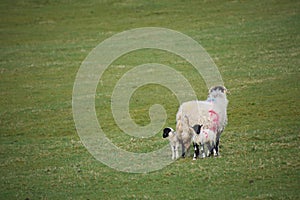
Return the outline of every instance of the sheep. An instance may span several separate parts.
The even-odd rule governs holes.
[[[210,156],[211,152],[213,152],[214,156],[217,156],[215,147],[216,141],[216,132],[210,129],[202,129],[203,125],[200,125],[196,124],[193,128],[193,129],[195,133],[193,139],[193,144],[195,152],[194,153],[193,160],[196,160],[201,151],[202,153],[202,158],[205,158],[206,156],[204,149],[204,145],[206,145],[207,149],[207,156]],[[200,151],[199,153],[199,145],[200,147]]]
[[[190,146],[193,135],[194,135],[190,128],[198,124],[202,124],[204,129],[209,129],[216,133],[216,139],[215,146],[216,156],[220,155],[219,154],[219,142],[221,134],[224,130],[227,123],[227,109],[228,101],[226,95],[227,89],[223,86],[215,86],[217,87],[212,87],[209,91],[208,97],[206,101],[199,101],[197,100],[185,102],[181,104],[176,115],[176,131],[178,135],[179,140],[182,145],[182,157],[189,153]],[[190,121],[187,125],[185,117]]]
[[[181,145],[182,151],[181,157],[189,156],[190,152],[190,150],[191,140],[194,134],[194,133],[191,128],[189,124],[189,120],[187,116],[185,115],[181,120],[180,122],[176,124],[176,130],[182,131],[178,134],[178,138]]]
[[[185,132],[191,134],[192,134],[192,141],[194,149],[193,161],[194,160],[196,160],[200,153],[199,150],[199,146],[201,147],[200,151],[202,152],[202,158],[205,158],[206,156],[205,152],[204,151],[204,145],[206,145],[208,152],[207,151],[207,156],[210,156],[210,153],[213,152],[215,157],[216,155],[215,145],[216,143],[216,132],[210,129],[202,129],[203,125],[201,125],[197,124],[192,127],[190,125],[188,117],[185,114],[184,119]]]
[[[166,128],[164,128],[163,133],[163,138],[168,138],[170,143],[172,154],[172,160],[178,159],[179,155],[178,153],[179,149],[179,140],[178,136],[174,130],[172,128],[168,127]]]

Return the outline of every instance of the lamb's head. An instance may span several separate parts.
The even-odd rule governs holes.
[[[163,133],[163,138],[166,138],[175,133],[175,132],[172,128],[168,127],[166,128],[164,128]]]
[[[194,132],[198,135],[200,134],[201,130],[201,129],[203,125],[202,125],[197,124],[192,127],[192,128]]]
[[[192,139],[194,146],[195,149],[195,144],[200,145],[200,133],[203,125],[196,124],[196,126],[195,124],[192,128],[191,126],[192,133],[193,131],[193,137]],[[198,148],[197,146],[196,148]],[[195,150],[196,152],[196,149]],[[195,154],[194,155],[195,157]]]

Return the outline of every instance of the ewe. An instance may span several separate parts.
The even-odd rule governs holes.
[[[189,154],[189,150],[192,138],[194,134],[190,127],[201,124],[204,129],[208,129],[216,133],[216,140],[215,145],[216,156],[219,155],[219,142],[221,134],[224,130],[227,123],[227,109],[228,101],[226,95],[227,89],[223,86],[217,86],[210,89],[209,92],[208,97],[206,101],[193,101],[185,102],[180,106],[178,111],[176,115],[176,131],[178,139],[182,146],[182,154],[183,158],[186,154]]]

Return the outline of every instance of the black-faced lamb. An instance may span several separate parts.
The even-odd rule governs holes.
[[[211,152],[213,152],[214,156],[217,156],[215,147],[216,143],[216,132],[210,129],[205,129],[201,128],[204,126],[196,124],[198,125],[193,126],[194,133],[195,133],[192,140],[193,141],[194,153],[193,160],[196,160],[201,152],[202,154],[202,158],[205,158],[206,156],[210,156]],[[205,154],[205,144],[207,149],[207,154]],[[199,149],[199,145],[200,147],[200,152]]]
[[[164,128],[163,133],[163,138],[168,138],[168,139],[170,143],[172,154],[172,158],[173,160],[178,158],[179,156],[178,152],[179,150],[179,140],[178,136],[174,130],[172,128],[168,127],[166,128]]]

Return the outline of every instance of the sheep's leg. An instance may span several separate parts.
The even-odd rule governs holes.
[[[213,154],[215,158],[217,155],[216,149],[214,147],[213,150]]]
[[[193,160],[196,160],[199,155],[199,145],[198,144],[193,142],[194,152]]]
[[[186,156],[189,157],[190,155],[190,144],[191,146],[190,142],[187,142],[185,145],[186,152]]]
[[[216,141],[215,148],[214,147],[215,151],[214,155],[217,156],[219,155],[219,139],[218,137]]]
[[[178,150],[179,152],[179,148],[177,144],[175,147],[175,159],[178,159],[179,155]]]
[[[184,159],[185,155],[185,146],[182,142],[182,156]]]
[[[172,160],[176,159],[175,158],[175,149],[176,147],[175,146],[171,146],[172,152]]]
[[[217,156],[216,147],[216,142],[213,142],[212,145],[211,154],[214,155],[215,158]]]
[[[202,158],[205,158],[206,157],[204,149],[204,144],[200,144],[200,148],[201,146],[200,150],[202,153]]]
[[[212,155],[214,155],[215,147],[215,143],[212,141],[210,141],[207,145],[208,148],[207,153],[208,151],[207,156],[210,157]]]
[[[211,153],[211,151],[212,147],[211,149],[212,146],[209,142],[207,145],[207,157],[210,157]]]
[[[212,146],[211,145],[210,153],[211,155],[215,155],[216,144],[214,142]]]
[[[190,147],[190,143],[188,142],[184,143],[182,145],[182,157],[186,157],[187,155],[187,158],[190,154],[189,155]]]

